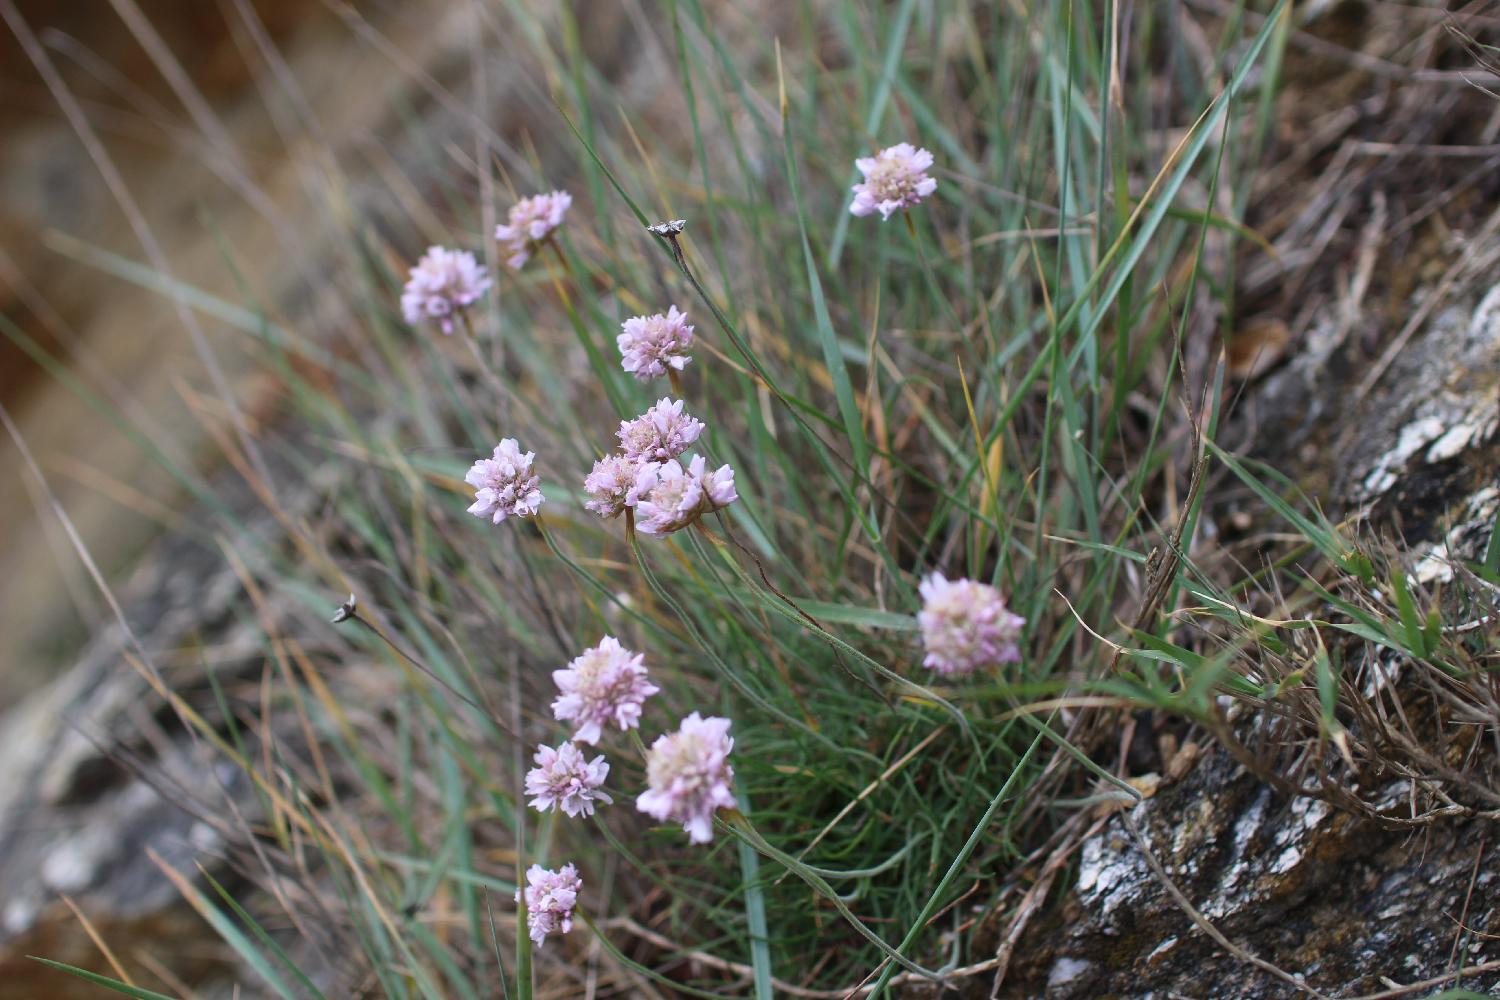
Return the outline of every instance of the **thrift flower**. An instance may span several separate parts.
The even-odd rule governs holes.
[[[560,226],[572,200],[571,195],[562,191],[555,191],[548,194],[540,194],[521,200],[511,208],[507,223],[497,226],[495,236],[509,254],[505,263],[513,270],[518,270],[525,265],[540,242]]]
[[[644,414],[629,421],[622,421],[617,435],[624,455],[646,462],[666,461],[677,457],[697,440],[704,428],[703,423],[683,412],[684,401],[663,397]]]
[[[588,762],[578,747],[569,741],[555,749],[540,744],[534,758],[536,765],[525,777],[525,793],[533,797],[529,804],[541,812],[559,807],[568,817],[593,816],[596,801],[610,804],[614,800],[601,788],[609,772],[609,765],[602,755]]]
[[[666,314],[628,318],[622,325],[622,333],[617,336],[617,345],[622,355],[622,368],[642,381],[665,375],[669,368],[680,372],[691,359],[688,353],[692,346],[694,327],[687,323],[687,317],[672,304]]]
[[[649,750],[647,761],[648,790],[637,798],[637,808],[658,820],[681,822],[692,843],[707,843],[713,839],[712,820],[716,808],[734,808],[736,803],[730,788],[734,773],[727,760],[734,741],[728,736],[731,720],[719,717],[702,718],[695,712],[683,719],[677,732],[659,736]]]
[[[644,700],[660,690],[647,679],[642,655],[626,649],[614,637],[605,636],[597,646],[589,649],[569,663],[567,668],[553,672],[553,679],[562,694],[551,704],[554,717],[560,721],[572,721],[577,725],[572,740],[596,745],[602,736],[602,729],[612,722],[622,731],[637,727]]]
[[[694,456],[685,470],[677,460],[643,466],[635,487],[639,531],[649,535],[664,535],[686,527],[703,515],[727,506],[739,498],[735,490],[733,470],[727,464],[712,473],[707,472],[704,456]]]
[[[506,438],[497,445],[491,458],[477,460],[466,475],[465,481],[476,488],[476,501],[467,511],[479,517],[490,517],[497,525],[510,516],[535,516],[544,498],[539,488],[539,479],[532,471],[533,452],[521,453],[514,439]]]
[[[620,454],[612,454],[595,462],[592,472],[585,478],[584,489],[592,498],[584,504],[586,508],[608,518],[616,517],[627,507],[635,506],[637,499],[635,484],[643,464],[639,459]]]
[[[970,580],[949,581],[940,573],[933,573],[921,583],[919,589],[924,605],[918,617],[926,650],[924,665],[944,675],[958,675],[1021,660],[1017,641],[1025,619],[1010,612],[996,588]]]
[[[539,948],[550,933],[565,934],[571,930],[577,898],[582,889],[582,883],[573,864],[569,864],[556,871],[545,869],[534,863],[527,872],[527,885],[524,890],[529,936]],[[521,902],[522,890],[516,892],[516,901]]]
[[[852,188],[855,195],[850,210],[855,216],[864,216],[878,210],[884,221],[896,210],[916,205],[936,189],[936,181],[925,173],[934,163],[933,155],[928,150],[915,148],[910,143],[900,143],[877,153],[874,157],[856,159],[855,164],[866,179]]]
[[[443,333],[452,334],[455,314],[476,302],[490,285],[485,268],[478,264],[471,253],[432,245],[411,270],[401,297],[403,317],[408,324],[415,325],[426,319],[436,319]]]

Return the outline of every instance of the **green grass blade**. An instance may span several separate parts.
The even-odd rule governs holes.
[[[745,911],[750,940],[751,962],[754,973],[755,1000],[773,1000],[772,982],[773,977],[770,947],[770,936],[767,923],[764,889],[760,877],[758,856],[748,843],[740,840],[737,844],[740,867],[745,889]],[[735,790],[741,812],[748,816],[750,812],[748,796],[741,786]]]
[[[62,971],[88,982],[120,994],[142,1000],[177,1000],[167,995],[135,987],[83,969],[52,960],[35,956],[26,956],[29,958],[51,968]]]

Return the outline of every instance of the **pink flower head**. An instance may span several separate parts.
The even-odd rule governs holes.
[[[852,188],[855,195],[850,210],[855,216],[864,216],[878,210],[885,220],[896,210],[916,205],[936,189],[936,180],[925,174],[935,160],[928,150],[915,148],[910,143],[900,143],[880,151],[873,158],[859,158],[854,162],[866,179]]]
[[[476,502],[468,508],[468,512],[480,517],[492,517],[493,523],[498,524],[510,516],[535,516],[544,498],[539,488],[539,478],[532,473],[533,452],[521,453],[514,439],[506,438],[497,445],[490,459],[478,459],[466,474],[465,481],[476,489]]]
[[[534,863],[528,870],[524,894],[530,938],[539,948],[550,933],[566,934],[571,930],[577,898],[582,890],[582,882],[573,864],[569,864],[556,871],[545,869]],[[516,892],[517,903],[522,899],[522,890]]]
[[[706,843],[712,840],[712,818],[717,808],[733,808],[736,803],[730,787],[734,775],[727,759],[734,741],[728,736],[731,720],[719,717],[702,718],[695,712],[683,719],[677,732],[659,736],[650,748],[646,764],[648,788],[637,800],[637,808],[658,820],[681,822],[692,843]]]
[[[455,314],[476,302],[490,285],[485,268],[478,264],[471,253],[432,245],[411,270],[401,297],[403,317],[408,324],[415,325],[426,319],[436,319],[443,333],[452,334]]]
[[[666,314],[628,318],[622,325],[622,333],[617,336],[617,345],[622,355],[622,368],[642,381],[665,375],[669,368],[680,372],[691,359],[689,354],[693,341],[693,326],[687,323],[687,316],[672,305]]]
[[[641,532],[650,535],[663,535],[685,528],[703,515],[727,506],[739,499],[735,490],[733,470],[726,464],[713,472],[707,472],[705,459],[701,455],[692,457],[686,470],[675,460],[643,466],[636,483],[638,527]]]
[[[617,435],[624,454],[644,462],[666,461],[677,457],[697,440],[704,428],[704,423],[683,412],[684,401],[663,397],[642,415],[629,421],[622,421]]]
[[[1017,640],[1026,619],[1009,612],[998,590],[988,585],[969,580],[950,581],[936,571],[923,581],[918,589],[925,602],[918,617],[926,650],[924,665],[944,675],[958,675],[1021,660]]]
[[[540,744],[534,758],[536,765],[525,777],[526,795],[534,796],[529,804],[542,813],[558,807],[569,817],[594,815],[595,800],[609,805],[613,799],[601,789],[609,771],[609,765],[602,755],[590,761],[586,760],[581,750],[570,741],[555,749]]]
[[[505,264],[513,270],[519,270],[527,262],[539,243],[560,226],[572,202],[571,195],[561,190],[525,198],[511,208],[507,223],[497,226],[495,236],[508,254]]]
[[[659,688],[648,680],[642,656],[623,647],[615,637],[605,636],[598,645],[587,650],[568,664],[568,668],[553,671],[553,679],[562,694],[551,704],[554,717],[560,721],[573,721],[577,727],[571,739],[595,745],[602,737],[602,729],[612,722],[622,731],[637,727],[645,699],[658,692]]]
[[[612,454],[597,461],[584,483],[585,490],[592,499],[584,503],[586,508],[608,518],[616,517],[627,507],[635,506],[637,499],[635,485],[643,463],[639,459],[620,454]]]

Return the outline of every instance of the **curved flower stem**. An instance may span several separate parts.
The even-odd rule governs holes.
[[[730,995],[706,990],[688,985],[675,978],[667,976],[632,959],[612,943],[604,932],[587,913],[580,910],[575,914],[591,931],[604,950],[623,966],[649,979],[669,987],[672,992],[717,1000],[728,1000]]]
[[[575,325],[581,321],[566,284],[549,263],[546,271],[565,310]],[[553,251],[565,275],[576,284],[576,278],[571,265],[556,240],[549,236],[544,243]]]
[[[921,237],[918,232],[911,212],[907,211],[902,213],[925,280],[932,297],[941,302],[957,333],[962,334],[965,327],[949,299],[943,292],[932,265],[927,256]]]
[[[801,720],[792,716],[772,703],[729,667],[699,629],[691,616],[663,585],[649,566],[638,540],[632,537],[631,544],[639,568],[649,587],[672,611],[688,632],[692,639],[708,656],[711,662],[723,678],[758,708],[789,726],[811,737],[827,747],[847,754],[851,748],[840,746]]]
[[[868,468],[860,469],[852,462],[829,447],[813,429],[805,414],[825,421],[833,428],[838,423],[806,403],[788,396],[772,378],[762,362],[699,281],[687,262],[674,238],[672,244],[674,258],[681,272],[699,297],[708,307],[718,325],[729,338],[749,366],[756,379],[782,403],[790,417],[806,435],[820,462],[832,474],[837,475],[839,466],[851,473],[857,483],[862,483],[869,488],[871,496],[903,516],[890,499],[879,492],[869,477]],[[881,533],[873,515],[865,511],[862,505],[855,500],[851,489],[846,496],[852,513],[858,520],[864,533],[874,542],[888,572],[897,585],[909,591],[899,566],[885,545],[880,541]]]
[[[524,896],[527,884],[527,854],[526,833],[527,809],[525,797],[518,794],[515,801],[517,913],[516,924],[516,994],[519,1000],[533,1000],[532,948],[529,929],[529,915]],[[511,715],[517,737],[512,741],[516,786],[523,787],[525,768],[520,736],[520,691],[518,675],[514,669],[510,672]]]
[[[558,241],[551,235],[543,242],[552,250],[564,275],[559,276],[557,269],[549,260],[547,264],[548,275],[561,302],[574,333],[600,378],[603,390],[618,413],[624,414],[629,407],[619,388],[609,376],[610,366],[593,333],[579,312],[562,277],[569,279],[575,286],[583,287],[582,283]]]
[[[384,631],[363,616],[354,607],[349,607],[339,620],[352,620],[374,635],[389,649],[421,673],[436,683],[453,696],[480,712],[483,716],[501,728],[506,728],[492,708],[467,695],[445,680],[412,654],[386,635]]]
[[[465,334],[462,338],[479,367],[481,372],[487,381],[504,396],[510,394],[503,380],[487,358],[481,348],[478,333],[469,317],[467,310],[461,310],[458,315]]]
[[[554,556],[558,558],[573,572],[583,579],[607,601],[627,616],[647,627],[660,631],[660,627],[652,620],[623,600],[617,592],[581,566],[571,555],[564,551],[540,517],[533,519],[539,533]],[[627,535],[632,535],[633,529],[627,524]],[[627,507],[626,514],[628,518],[631,513]]]
[[[798,623],[830,644],[837,651],[845,652],[881,676],[905,690],[918,701],[929,702],[938,706],[952,716],[966,738],[973,742],[978,753],[977,738],[961,710],[929,688],[897,673],[827,630],[815,619],[769,584],[758,558],[741,544],[726,530],[726,534],[737,548],[755,562],[765,582],[764,586],[756,582],[738,562],[730,557],[725,559],[739,578],[770,607],[783,616]],[[766,595],[767,589],[776,596],[775,601]],[[722,542],[715,538],[716,543],[722,547]]]
[[[910,948],[940,904],[949,887],[967,862],[979,840],[1041,743],[1044,734],[1038,732],[984,812],[942,879],[938,884],[899,946],[899,951],[903,952]],[[872,998],[879,996],[894,974],[894,966],[887,964],[870,994]]]
[[[567,258],[558,242],[554,233],[549,233],[544,242],[554,253],[567,276],[574,284],[578,284],[577,276],[570,262]]]
[[[643,760],[647,759],[648,755],[647,749],[639,733],[639,729],[633,728],[628,731],[630,741]]]
[[[517,533],[511,533],[510,542],[516,557],[526,576],[531,594],[536,596],[536,606],[538,617],[542,620],[561,654],[568,656],[571,651],[571,642],[563,625],[558,619],[554,609],[551,604],[539,596],[544,593],[536,569],[533,565],[531,556]],[[540,533],[543,523],[543,515],[539,512],[531,518]]]
[[[799,606],[771,582],[763,564],[757,556],[738,541],[730,529],[727,521],[720,511],[718,520],[726,538],[754,563],[764,588],[772,593],[818,635],[827,635],[826,630],[819,621]],[[699,520],[695,525],[702,537],[707,539],[721,555],[722,560],[754,591],[756,587],[744,571],[725,550],[724,543],[707,528],[703,521]],[[851,678],[864,685],[890,709],[892,705],[890,698],[881,690],[868,675],[856,674],[848,665],[839,649],[835,645],[832,650],[837,663]]]
[[[862,922],[848,907],[827,881],[806,865],[767,842],[740,811],[727,809],[721,811],[716,819],[719,826],[756,851],[778,862],[800,878],[832,904],[857,933],[876,946],[889,961],[934,982],[941,981],[941,975],[908,959]]]

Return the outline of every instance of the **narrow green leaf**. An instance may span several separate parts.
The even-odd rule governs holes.
[[[1392,575],[1390,590],[1397,604],[1397,608],[1405,635],[1406,648],[1415,655],[1426,656],[1428,652],[1422,629],[1422,621],[1408,586],[1407,577],[1397,569]]]
[[[176,1000],[167,995],[131,986],[113,979],[63,963],[35,956],[26,956],[44,965],[70,974],[91,983],[137,1000]]]
[[[868,449],[861,415],[856,404],[851,383],[840,346],[832,325],[808,234],[806,216],[801,195],[793,145],[793,130],[787,112],[783,109],[783,130],[785,165],[800,233],[804,264],[809,284],[817,330],[826,366],[833,384],[837,404],[847,436],[851,444],[857,476],[863,479],[868,471]]]
[[[280,946],[226,890],[210,875],[200,867],[200,872],[216,893],[244,924],[249,927],[257,939],[270,950],[277,959],[306,989],[310,995],[320,1000],[325,1000],[324,995],[315,985],[296,965]]]
[[[764,889],[759,872],[759,859],[754,849],[742,839],[737,843],[742,879],[744,884],[746,917],[750,939],[750,948],[756,1000],[771,1000],[774,996],[772,988],[772,968]],[[736,793],[741,813],[748,817],[750,813],[748,796],[743,786],[738,786]]]

